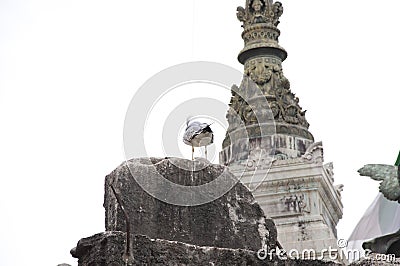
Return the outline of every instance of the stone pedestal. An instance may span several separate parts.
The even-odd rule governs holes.
[[[266,220],[263,211],[255,201],[250,191],[241,183],[223,166],[210,164],[205,161],[192,161],[176,158],[144,158],[130,160],[122,164],[106,177],[105,184],[105,197],[104,202],[106,231],[126,231],[126,223],[124,215],[110,186],[112,185],[120,196],[130,222],[130,233],[135,234],[142,234],[154,238],[178,241],[201,246],[209,246],[225,248],[240,248],[257,251],[265,246],[273,248],[276,242],[276,228],[271,220]],[[140,178],[153,186],[160,186],[154,177],[158,173],[175,184],[186,186],[199,186],[217,179],[223,174],[229,179],[235,182],[231,190],[211,202],[197,206],[179,206],[166,203],[149,195],[136,181]],[[175,193],[173,188],[161,187],[167,193]],[[194,171],[189,170],[192,164],[195,166]],[[215,186],[223,186],[222,182]]]
[[[105,178],[105,198],[104,205],[106,212],[106,232],[82,239],[78,243],[71,251],[72,256],[78,259],[78,266],[93,265],[198,265],[268,265],[281,266],[310,265],[338,265],[332,262],[325,262],[318,260],[312,260],[304,261],[297,258],[281,258],[276,255],[276,227],[271,219],[266,219],[262,210],[250,191],[240,182],[236,183],[228,192],[211,202],[197,206],[179,206],[166,203],[149,195],[137,182],[138,174],[145,180],[152,184],[154,169],[171,182],[187,186],[193,186],[211,182],[223,173],[237,182],[236,178],[224,166],[208,164],[204,161],[191,161],[175,158],[143,158],[126,161]],[[195,164],[194,172],[181,169],[186,164]],[[268,250],[268,255],[263,258],[258,255],[261,248]],[[156,181],[154,185],[159,186]]]
[[[323,152],[321,143],[315,143],[308,148],[304,155],[298,158],[274,161],[270,170],[268,163],[263,170],[264,165],[258,165],[256,170],[256,162],[248,161],[246,165],[231,165],[230,170],[235,174],[242,175],[241,181],[253,191],[254,196],[268,217],[273,219],[277,227],[279,241],[286,251],[295,249],[300,252],[305,249],[313,249],[319,257],[323,249],[338,249],[337,244],[336,226],[343,213],[340,197],[342,186],[333,186],[333,167],[331,163],[323,165]]]
[[[79,265],[91,265],[100,266],[105,265],[109,266],[132,265],[189,265],[193,266],[202,265],[242,265],[265,266],[269,265],[278,266],[318,266],[322,265],[329,266],[334,266],[338,264],[330,262],[325,262],[317,260],[313,261],[291,260],[280,260],[276,257],[269,260],[262,260],[257,257],[256,252],[247,250],[209,247],[201,247],[178,242],[174,242],[160,239],[151,239],[145,236],[132,236],[132,256],[126,265],[123,258],[124,246],[126,235],[122,232],[106,232],[86,238],[80,240],[76,248],[70,252],[79,259]]]

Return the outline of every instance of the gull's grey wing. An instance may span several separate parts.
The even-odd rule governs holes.
[[[186,144],[190,145],[190,143],[195,136],[199,134],[202,130],[203,129],[202,124],[196,121],[190,123],[187,127],[184,134],[183,139]]]
[[[183,142],[188,145],[199,145],[193,143],[194,138],[199,137],[206,137],[207,134],[211,133],[211,139],[209,143],[213,143],[213,133],[211,129],[209,124],[205,123],[201,123],[197,121],[195,121],[187,125],[183,138]],[[199,141],[199,139],[196,140]],[[206,134],[206,135],[202,135],[205,134]]]
[[[195,135],[196,131],[194,128],[188,127],[185,131],[183,138],[184,143],[188,145],[190,145],[190,143]]]

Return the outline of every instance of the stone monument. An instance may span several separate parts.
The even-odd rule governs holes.
[[[305,115],[306,111],[299,105],[299,98],[292,92],[290,83],[283,73],[282,63],[287,57],[287,52],[278,43],[280,32],[277,27],[283,11],[282,3],[269,0],[247,0],[245,7],[237,7],[237,17],[242,23],[243,31],[242,36],[245,45],[238,57],[239,62],[244,65],[244,75],[240,86],[233,85],[230,107],[226,116],[229,124],[220,157],[220,163],[226,165],[242,182],[248,186],[268,217],[273,219],[277,227],[279,241],[285,250],[296,249],[313,249],[317,252],[329,247],[337,248],[336,226],[343,214],[341,198],[342,185],[334,186],[333,163],[324,163],[322,142],[314,142],[314,136],[308,131],[309,125]]]
[[[283,76],[282,63],[288,54],[278,43],[279,31],[277,27],[283,9],[279,2],[274,3],[270,0],[247,0],[245,8],[238,8],[238,19],[243,22],[245,47],[239,54],[239,61],[245,65],[245,75],[241,86],[232,88],[231,108],[228,114],[229,128],[220,157],[222,163],[229,166],[213,165],[201,160],[192,161],[176,158],[134,158],[123,163],[106,177],[104,202],[106,231],[80,240],[70,252],[77,259],[80,266],[91,265],[273,265],[281,266],[308,265],[338,265],[334,263],[319,260],[281,259],[273,253],[260,260],[260,248],[269,251],[280,245],[277,239],[277,226],[280,241],[285,248],[312,248],[316,250],[336,245],[335,227],[342,214],[342,206],[340,202],[340,189],[333,186],[332,164],[323,165],[322,143],[316,143],[308,129],[305,113],[299,105],[299,99],[290,91],[290,82]],[[164,199],[174,196],[179,198],[172,186],[189,187],[199,187],[217,181],[214,187],[220,187],[227,182],[234,184],[228,191],[205,203],[197,205],[182,205],[172,204]],[[255,191],[256,201],[249,189],[238,180],[239,171],[244,182],[250,187],[255,183],[252,175],[263,181]],[[204,189],[200,196],[189,193],[185,196],[209,197],[212,192]],[[161,175],[168,185],[162,185],[157,177]],[[273,165],[267,179],[262,179]],[[153,197],[153,192],[157,192],[158,197]]]
[[[338,264],[315,260],[303,261],[296,259],[283,260],[274,255],[261,260],[257,254],[260,248],[274,249],[276,244],[276,229],[272,220],[266,219],[262,210],[248,189],[242,184],[223,166],[210,164],[200,160],[192,161],[176,158],[136,158],[123,163],[105,178],[105,195],[104,199],[106,231],[80,240],[71,251],[72,256],[78,259],[78,266],[93,265],[97,266],[108,265],[114,266],[127,265],[279,265],[283,266],[308,265],[324,265],[333,266]],[[155,170],[171,182],[186,186],[197,186],[211,181],[223,174],[236,183],[229,192],[208,203],[197,206],[180,206],[169,204],[151,196],[138,184],[139,177],[148,182],[158,189],[158,183],[154,181]],[[195,165],[193,172],[178,166]]]
[[[141,234],[149,237],[182,242],[195,245],[225,248],[239,248],[257,251],[265,245],[274,247],[276,240],[276,229],[272,222],[266,220],[262,211],[247,188],[243,185],[223,166],[210,164],[205,160],[200,159],[193,161],[176,158],[143,158],[139,159],[132,159],[122,164],[106,177],[105,184],[105,195],[104,202],[106,231],[125,231],[126,225],[126,220],[114,194],[111,190],[112,186],[120,196],[125,207],[125,211],[129,217],[130,229],[131,234]],[[176,184],[184,186],[199,186],[215,180],[223,174],[235,184],[227,193],[208,203],[195,206],[180,206],[171,204],[155,198],[138,183],[139,179],[145,180],[153,187],[162,186],[156,183],[154,176],[159,173],[166,179]],[[167,193],[176,193],[173,188],[161,187]]]

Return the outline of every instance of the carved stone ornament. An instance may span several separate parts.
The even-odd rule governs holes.
[[[302,157],[304,161],[307,161],[315,163],[323,163],[323,149],[322,142],[316,142],[309,146],[305,153]]]
[[[262,105],[267,99],[269,104],[266,108],[270,109],[276,122],[281,122],[300,126],[306,129],[309,129],[309,124],[306,119],[305,115],[306,111],[303,111],[299,104],[299,99],[291,91],[289,82],[280,71],[272,70],[268,67],[262,67],[258,64],[258,68],[250,68],[245,72],[251,80],[258,84],[266,99],[258,99],[259,103],[255,102],[251,104],[247,103],[241,96],[235,93],[232,93],[232,97],[229,105],[231,110],[227,113],[228,122],[236,120],[231,116],[236,116],[242,119],[243,123],[247,125],[257,124],[257,117],[267,115],[262,111],[266,109]],[[240,90],[246,90],[246,84],[242,83]],[[235,128],[234,125],[230,125],[231,129]],[[233,122],[237,125],[239,123]]]
[[[222,163],[228,165],[232,162],[238,162],[245,159],[249,159],[253,147],[244,148],[245,139],[250,143],[254,143],[260,139],[271,139],[271,145],[261,145],[267,154],[279,160],[301,157],[314,139],[312,135],[308,130],[309,126],[305,116],[306,112],[299,104],[299,99],[291,90],[291,84],[284,74],[282,68],[282,62],[287,58],[287,53],[278,43],[280,32],[278,28],[279,20],[283,12],[282,3],[271,0],[246,0],[246,6],[237,8],[237,17],[242,23],[243,31],[242,35],[245,45],[237,58],[244,66],[244,74],[241,84],[232,86],[232,96],[226,116],[229,124],[223,144],[223,150],[220,156]],[[253,166],[260,163],[252,161]],[[278,135],[273,138],[269,138],[270,135]]]
[[[279,19],[283,12],[283,5],[279,2],[272,3],[272,0],[246,0],[246,8],[240,7],[237,8],[237,17],[239,21],[243,22],[243,27],[260,23],[267,23],[276,26],[279,24]]]
[[[293,194],[293,195],[282,197],[281,201],[284,206],[284,211],[287,212],[302,213],[306,212],[309,213],[310,211],[309,206],[308,206],[306,197],[304,194],[296,195],[298,194]]]

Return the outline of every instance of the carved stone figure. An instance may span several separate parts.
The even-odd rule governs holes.
[[[265,22],[264,17],[263,19],[262,9],[264,6],[264,4],[262,0],[253,0],[251,6],[253,9],[253,22],[256,23],[261,23]]]
[[[280,17],[283,13],[283,7],[282,3],[278,2],[274,2],[272,10],[274,15],[273,18],[273,23],[276,27],[279,23],[279,19]]]
[[[262,85],[270,81],[272,77],[272,72],[270,68],[261,61],[258,61],[248,69],[246,70],[246,74],[256,83],[260,85]]]
[[[243,115],[244,121],[245,119],[246,124],[250,124],[257,123],[257,118],[254,113],[253,108],[251,105],[247,105],[244,109]]]
[[[243,7],[239,6],[237,9],[237,16],[238,20],[244,23],[247,21],[247,15],[245,9]]]
[[[242,22],[244,27],[250,25],[260,23],[269,23],[272,25],[277,26],[279,23],[279,19],[283,13],[283,5],[279,2],[272,3],[272,0],[254,0],[252,1],[248,1],[246,8],[240,7],[237,8],[237,18]]]
[[[285,210],[289,212],[297,212],[295,213],[309,212],[307,204],[304,195],[289,195],[291,196],[286,196],[281,199],[285,206]]]

